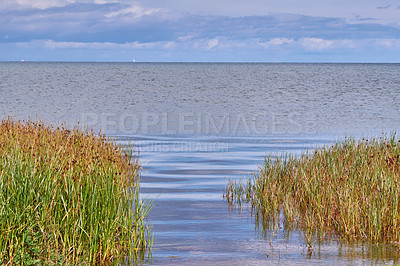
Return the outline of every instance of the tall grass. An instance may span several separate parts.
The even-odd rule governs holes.
[[[137,159],[130,153],[125,152],[103,136],[74,129],[58,128],[54,129],[39,122],[16,122],[11,119],[1,120],[0,129],[0,264],[13,264],[57,263],[66,264],[102,264],[125,260],[144,258],[151,248],[152,240],[146,217],[152,205],[139,200],[138,183],[139,165]]]
[[[400,144],[398,139],[393,135],[386,138],[356,141],[352,139],[347,139],[334,145],[303,154],[302,157],[284,156],[275,160],[268,158],[255,176],[246,183],[230,181],[224,195],[229,203],[250,202],[256,215],[257,221],[261,222],[265,230],[276,230],[280,223],[287,230],[297,229],[303,232],[305,240],[311,248],[312,239],[322,240],[333,236],[343,240],[352,242],[365,241],[372,243],[390,243],[398,245],[400,241]]]

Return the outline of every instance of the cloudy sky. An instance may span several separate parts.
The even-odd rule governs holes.
[[[41,61],[132,61],[133,57],[138,62],[161,61],[230,62],[400,62],[400,0],[282,0],[278,1],[266,0],[140,0],[136,1],[124,0],[1,0],[0,5],[0,61],[16,61],[20,60]]]

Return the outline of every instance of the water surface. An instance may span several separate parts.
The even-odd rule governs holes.
[[[270,242],[258,231],[246,208],[241,211],[230,209],[221,196],[228,178],[245,179],[251,176],[262,163],[265,156],[275,156],[287,152],[297,155],[316,146],[328,145],[345,136],[378,136],[400,129],[400,64],[273,64],[109,63],[26,63],[0,63],[0,114],[18,119],[40,119],[56,125],[62,123],[95,129],[113,137],[121,145],[132,144],[139,151],[142,165],[141,192],[144,197],[156,198],[150,217],[155,238],[152,264],[188,265],[193,264],[234,265],[253,264],[365,264],[394,262],[390,250],[363,245],[347,246],[333,241],[318,247],[310,258],[298,231],[288,236],[281,231]]]

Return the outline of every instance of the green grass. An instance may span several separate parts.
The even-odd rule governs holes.
[[[125,151],[103,136],[88,132],[58,128],[54,129],[39,122],[15,122],[11,118],[0,122],[0,264],[107,264],[119,261],[136,261],[148,255],[152,244],[152,238],[146,215],[151,208],[151,204],[140,200],[138,188],[140,166],[135,156]]]
[[[281,223],[286,231],[295,230],[303,232],[304,238],[311,249],[313,240],[322,240],[334,237],[349,243],[356,243],[360,241],[377,244],[391,244],[398,246],[400,242],[400,142],[394,135],[386,138],[356,141],[352,139],[347,139],[334,145],[306,153],[299,157],[286,155],[275,160],[267,158],[257,174],[245,183],[230,181],[226,189],[224,196],[231,204],[245,202],[250,203],[257,220],[267,230],[276,231]]]

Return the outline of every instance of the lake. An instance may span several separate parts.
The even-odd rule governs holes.
[[[77,125],[105,133],[121,145],[133,145],[138,152],[143,169],[141,176],[141,192],[143,197],[155,198],[154,205],[149,217],[154,233],[153,264],[171,265],[210,264],[216,265],[271,264],[326,264],[391,263],[395,257],[389,247],[358,245],[349,246],[333,241],[317,247],[311,258],[307,256],[307,248],[297,231],[289,235],[280,231],[270,242],[257,227],[245,205],[241,210],[230,208],[222,197],[227,179],[247,179],[255,172],[266,156],[274,157],[284,153],[299,155],[304,151],[332,143],[347,136],[381,136],[400,129],[400,64],[321,64],[169,63],[91,63],[1,62],[0,67],[0,113],[3,117],[12,116],[16,119],[40,119],[55,125],[63,123],[70,127]]]

